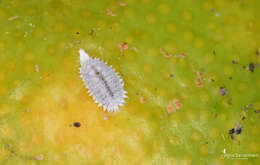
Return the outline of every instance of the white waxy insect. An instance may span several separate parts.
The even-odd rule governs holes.
[[[111,66],[109,66],[101,60],[100,60],[96,58],[92,58],[82,49],[79,50],[80,57],[80,61],[81,65],[80,70],[80,75],[85,85],[89,90],[90,95],[94,98],[95,102],[98,103],[98,106],[103,106],[104,111],[107,110],[110,112],[119,112],[119,106],[121,106],[124,104],[127,92],[124,89],[124,85],[121,78],[119,77],[118,73],[115,72]]]

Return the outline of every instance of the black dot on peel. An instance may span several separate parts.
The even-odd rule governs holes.
[[[229,134],[234,134],[235,133],[235,129],[234,128],[230,130],[229,129]]]
[[[254,63],[251,62],[248,67],[250,68],[248,69],[252,72],[254,72],[255,67]]]
[[[235,130],[236,135],[237,134],[241,134],[242,130],[243,129],[239,128]]]
[[[81,32],[76,32],[77,35],[81,34],[79,33]]]
[[[81,125],[81,123],[79,122],[74,122],[73,125],[75,127],[80,127]]]

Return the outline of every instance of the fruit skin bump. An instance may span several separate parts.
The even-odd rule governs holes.
[[[121,78],[120,77],[113,69],[113,68],[102,61],[96,58],[93,58],[89,57],[87,53],[82,49],[79,50],[80,57],[80,61],[81,65],[80,70],[80,75],[85,85],[89,90],[90,95],[94,98],[95,102],[98,103],[98,107],[103,106],[104,111],[108,109],[108,112],[119,112],[119,106],[121,106],[124,104],[127,92],[124,89],[124,85]]]

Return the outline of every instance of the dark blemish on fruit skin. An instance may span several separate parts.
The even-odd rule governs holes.
[[[225,96],[227,93],[227,89],[224,87],[220,87],[219,92],[221,96]]]
[[[81,34],[79,33],[81,32],[76,32],[77,35]]]
[[[216,55],[216,51],[214,49],[213,51],[213,55]]]
[[[172,74],[170,74],[170,77],[173,78],[175,76]]]
[[[232,80],[232,76],[230,76],[229,79]]]
[[[89,35],[92,36],[93,36],[95,31],[93,30],[95,29],[90,29]]]
[[[236,135],[237,134],[241,134],[242,130],[242,128],[239,128],[235,130]]]
[[[253,112],[260,114],[260,109],[256,110]]]
[[[235,133],[235,129],[233,127],[230,131],[229,129],[229,134],[234,134]]]
[[[213,79],[210,80],[213,82],[215,82],[215,80]]]
[[[254,72],[255,67],[254,63],[251,62],[248,67],[250,68],[248,69],[252,72]]]
[[[230,97],[228,100],[228,104],[231,105],[232,105],[232,99]]]
[[[73,125],[75,127],[80,127],[81,125],[81,123],[79,122],[74,122]]]
[[[233,65],[234,64],[238,64],[238,61],[236,60],[232,60]]]
[[[246,66],[244,65],[241,67],[244,69],[246,69]]]
[[[244,116],[243,115],[242,120],[245,120],[247,118]]]
[[[242,133],[242,125],[240,123],[236,123],[235,127],[230,130],[229,131],[230,136],[231,134],[231,139],[234,139],[234,134],[238,135]]]

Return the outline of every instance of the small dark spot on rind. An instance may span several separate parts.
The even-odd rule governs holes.
[[[260,109],[256,110],[254,112],[259,114],[260,113]]]
[[[173,78],[175,76],[172,74],[170,74],[170,77]]]
[[[229,79],[232,80],[232,76],[230,76]]]
[[[216,51],[214,49],[213,51],[213,55],[216,55]]]
[[[237,128],[235,131],[236,134],[241,134],[242,130],[242,128]]]
[[[228,100],[228,104],[231,105],[232,105],[232,99],[230,97]]]
[[[244,116],[243,115],[242,120],[245,120],[247,118]]]
[[[81,32],[76,32],[77,35],[81,34],[79,33]]]
[[[220,87],[219,92],[221,96],[223,96],[227,94],[227,91],[225,87]]]
[[[93,30],[95,29],[90,29],[89,35],[93,36],[95,31]]]
[[[232,61],[233,64],[237,64],[239,62],[236,60],[232,60]]]
[[[79,122],[74,122],[73,125],[75,127],[80,127],[81,125],[81,123]]]
[[[213,82],[215,82],[215,80],[213,79],[210,80]]]
[[[254,72],[255,67],[254,63],[251,62],[248,67],[250,68],[248,69],[252,72]]]
[[[229,129],[229,134],[234,134],[235,133],[235,129],[233,127],[230,131]]]
[[[231,137],[232,141],[234,138],[234,136],[232,134]]]
[[[244,69],[246,69],[246,66],[244,65],[241,67]]]

